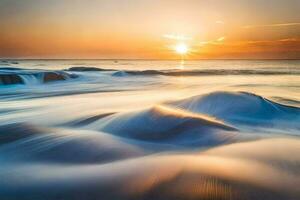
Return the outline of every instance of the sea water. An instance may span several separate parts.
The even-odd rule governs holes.
[[[0,199],[273,199],[296,199],[300,198],[300,151],[300,60],[196,60],[192,61],[162,60],[0,60]]]

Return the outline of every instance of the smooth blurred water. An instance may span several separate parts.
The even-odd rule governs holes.
[[[289,105],[299,106],[300,98],[300,60],[273,61],[213,60],[187,61],[183,64],[179,61],[172,61],[106,60],[18,60],[18,65],[11,61],[1,63],[1,67],[15,67],[25,69],[33,69],[37,71],[48,70],[63,70],[73,67],[95,67],[105,69],[112,69],[118,71],[82,72],[72,72],[80,76],[75,79],[44,84],[36,84],[41,81],[28,79],[25,85],[16,85],[0,86],[1,104],[1,110],[14,109],[19,110],[2,115],[1,120],[8,119],[14,121],[27,121],[26,117],[36,118],[47,123],[59,120],[55,117],[50,117],[50,114],[57,115],[61,118],[72,118],[76,116],[95,112],[128,111],[140,108],[145,108],[166,101],[186,98],[216,91],[243,91],[253,93]],[[114,76],[119,71],[125,71],[132,70],[138,71],[147,70],[196,71],[214,70],[208,75],[197,74],[192,76],[132,75],[123,74]],[[225,75],[218,75],[219,70],[225,71]],[[265,76],[264,72],[273,72]],[[241,75],[240,70],[246,70]],[[250,75],[247,70],[252,70]],[[23,73],[23,70],[15,73]]]
[[[0,153],[0,199],[96,199],[105,194],[102,199],[200,199],[297,199],[300,195],[300,190],[291,186],[299,184],[300,154],[299,144],[300,126],[300,60],[200,60],[196,61],[122,60],[1,60],[0,65]],[[20,83],[11,85],[12,80]]]

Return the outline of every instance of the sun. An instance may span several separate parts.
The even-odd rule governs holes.
[[[183,55],[188,53],[188,47],[185,43],[181,43],[179,45],[178,43],[175,47],[176,54],[177,52],[178,54]]]

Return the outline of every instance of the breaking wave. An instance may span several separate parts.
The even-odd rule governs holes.
[[[74,74],[62,71],[36,70],[29,70],[18,68],[0,68],[0,85],[13,85],[17,84],[28,85],[35,85],[53,82],[58,81],[62,81],[70,79],[77,78],[78,76]]]
[[[286,75],[291,74],[295,75],[300,74],[300,71],[296,69],[291,71],[284,71],[279,69],[275,70],[265,70],[233,69],[217,69],[189,70],[176,69],[170,70],[171,69],[165,70],[122,70],[110,69],[94,67],[86,67],[82,66],[84,67],[72,67],[66,70],[69,71],[77,71],[81,72],[92,71],[96,72],[110,71],[114,72],[115,75],[122,76],[134,75],[149,76],[153,75],[174,76],[197,76],[220,75]]]
[[[300,108],[280,104],[254,94],[243,92],[215,92],[206,95],[202,95],[193,97],[175,102],[171,102],[170,105],[193,112],[206,114],[212,116],[229,123],[235,124],[242,124],[251,126],[255,125],[255,127],[260,126],[266,126],[280,128],[286,128],[300,130]]]

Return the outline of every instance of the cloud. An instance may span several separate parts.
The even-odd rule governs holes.
[[[177,40],[182,40],[180,41],[187,40],[192,40],[192,38],[191,37],[181,36],[183,35],[169,34],[164,34],[163,37],[168,39]]]
[[[198,57],[215,59],[216,58],[225,58],[254,59],[300,59],[299,54],[300,56],[300,38],[280,38],[282,39],[272,40],[233,40],[221,42],[216,42],[212,41],[204,42],[199,46],[199,50],[197,55]]]
[[[217,41],[220,42],[224,41],[224,40],[227,38],[223,36],[223,37],[218,38]]]
[[[300,39],[298,38],[287,38],[278,40],[280,42],[300,42]]]
[[[217,24],[224,24],[224,21],[219,20],[214,22]]]
[[[250,28],[254,28],[267,27],[279,27],[294,26],[300,26],[300,22],[295,22],[293,23],[282,23],[272,24],[256,25],[247,25],[242,27],[248,29]]]
[[[200,45],[203,46],[209,44],[213,45],[217,45],[222,44],[222,42],[227,38],[224,36],[220,37],[219,38],[215,40],[205,41],[200,42]]]
[[[249,44],[262,45],[282,45],[291,44],[295,46],[298,46],[300,49],[300,38],[282,38],[284,39],[272,40],[261,40],[247,41],[243,42]]]

